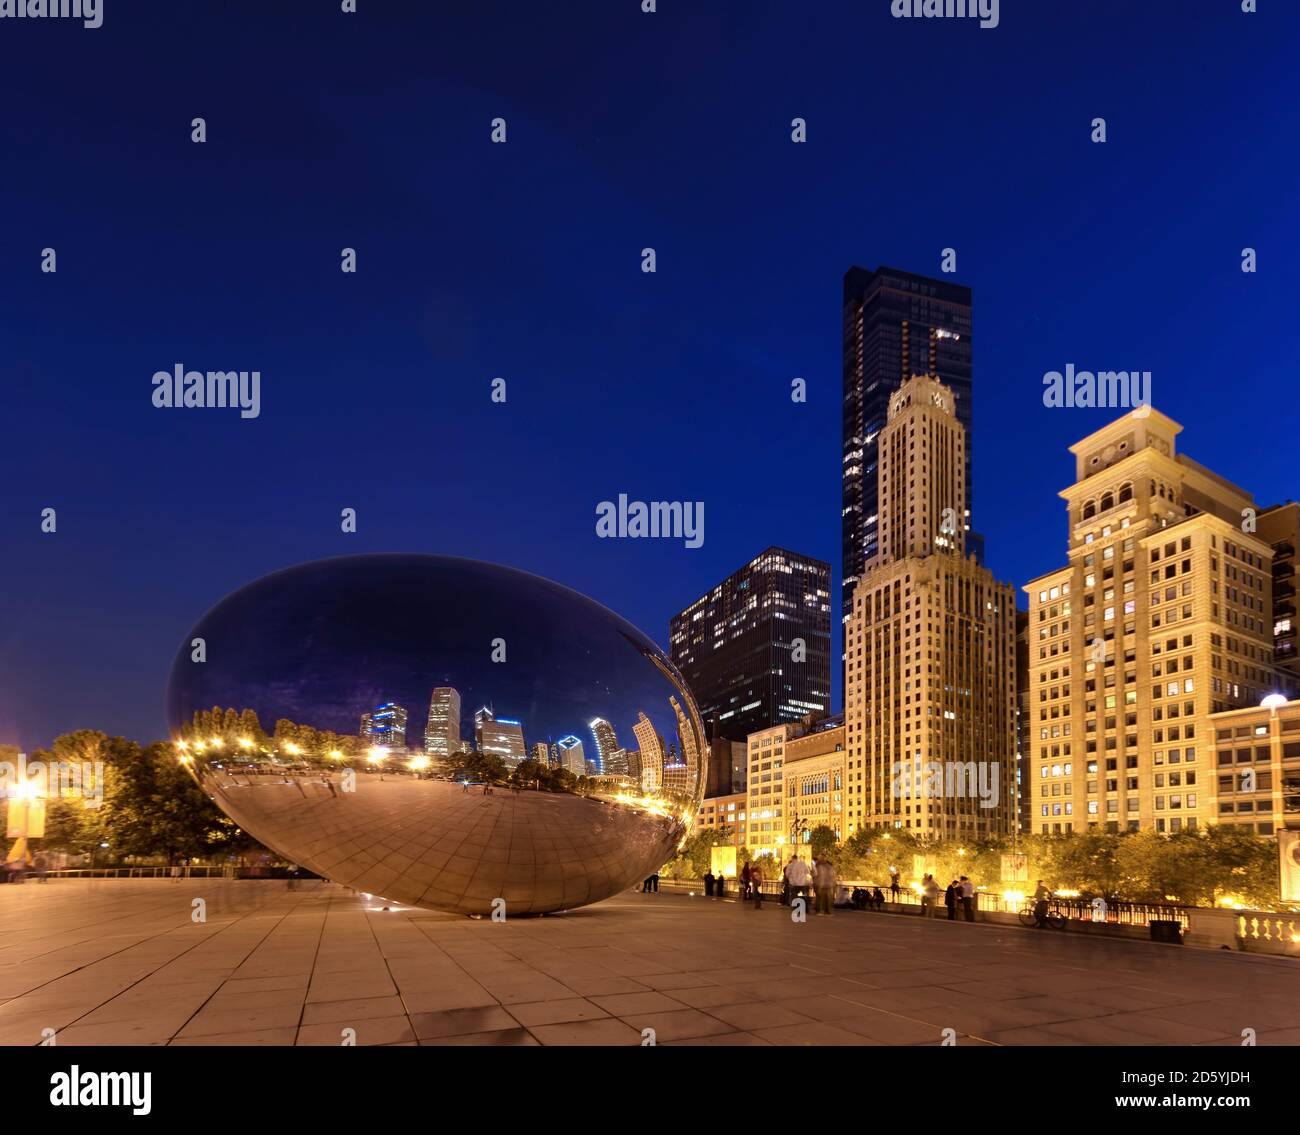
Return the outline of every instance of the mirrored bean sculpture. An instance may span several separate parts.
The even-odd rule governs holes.
[[[371,555],[322,560],[274,573],[224,598],[188,634],[171,669],[166,707],[179,758],[217,805],[245,831],[287,860],[350,888],[404,904],[467,914],[541,914],[592,904],[637,884],[671,858],[688,832],[703,792],[706,751],[698,709],[676,671],[649,638],[603,607],[564,586],[516,570],[463,559],[414,555]]]

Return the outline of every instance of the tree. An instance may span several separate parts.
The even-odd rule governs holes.
[[[204,857],[226,851],[239,840],[238,827],[213,804],[177,758],[171,744],[156,741],[146,748],[121,738],[106,739],[115,777],[115,788],[102,821],[111,857],[163,857],[170,865],[180,858]]]
[[[493,754],[486,754],[473,751],[459,753],[455,759],[455,777],[492,784],[503,782],[506,778],[507,770],[505,763],[501,758]]]
[[[833,829],[826,825],[818,824],[810,833],[809,838],[810,854],[814,859],[832,858],[837,849],[837,837]]]
[[[688,837],[674,858],[664,868],[663,873],[673,878],[698,879],[711,869],[712,848],[720,843],[727,842],[721,833],[715,830],[704,829]]]

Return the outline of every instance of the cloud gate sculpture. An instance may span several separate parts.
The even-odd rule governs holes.
[[[706,753],[698,710],[678,673],[649,638],[600,605],[560,585],[520,571],[468,560],[418,555],[368,555],[315,561],[266,576],[219,602],[189,633],[170,671],[166,709],[179,757],[207,793],[243,830],[291,862],[351,888],[404,904],[467,914],[541,914],[595,903],[637,883],[671,857],[687,833],[703,792]]]

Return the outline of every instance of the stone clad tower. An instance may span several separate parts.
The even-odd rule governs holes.
[[[853,593],[852,612],[846,626],[845,718],[847,762],[844,821],[848,832],[880,825],[931,838],[972,838],[1009,832],[1014,821],[1015,687],[1015,592],[965,553],[967,441],[950,389],[932,375],[913,376],[890,397],[888,419],[879,436],[878,552],[869,559]]]

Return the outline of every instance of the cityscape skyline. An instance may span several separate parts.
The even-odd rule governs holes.
[[[1,1038],[17,1056],[55,1048],[65,1070],[18,1078],[20,1104],[179,1115],[194,1094],[151,1053],[167,1047],[862,1047],[912,1076],[922,1051],[954,1047],[1059,1081],[1059,1052],[1082,1064],[1089,1107],[1132,1120],[1249,1113],[1287,1086],[1268,1073],[1300,1035],[1300,641],[1295,289],[1299,4],[1251,0],[831,0],[474,1],[0,0],[1,153],[0,336],[6,430],[0,467],[0,797],[7,797]],[[1196,1071],[1200,1052],[1248,1051],[1246,1071]],[[76,1055],[90,1045],[130,1070],[101,1072]]]
[[[116,44],[113,66],[83,37],[65,45],[138,162],[100,162],[73,89],[57,88],[0,131],[15,152],[32,153],[56,183],[99,187],[72,224],[66,202],[22,176],[0,185],[0,205],[59,246],[59,274],[42,277],[19,249],[2,266],[14,415],[59,428],[18,433],[3,453],[4,592],[13,599],[0,640],[0,736],[30,750],[77,726],[142,738],[164,734],[158,684],[181,635],[212,599],[272,570],[330,555],[408,548],[518,565],[587,593],[665,645],[666,619],[769,544],[834,564],[840,591],[844,273],[852,266],[890,265],[971,288],[973,309],[973,515],[993,573],[1018,585],[1061,563],[1058,491],[1071,481],[1068,446],[1109,420],[1107,410],[1043,406],[1042,375],[1068,366],[1151,370],[1153,401],[1197,437],[1197,457],[1270,503],[1297,497],[1288,446],[1260,443],[1264,413],[1280,438],[1295,430],[1297,407],[1269,395],[1300,351],[1280,271],[1297,239],[1283,188],[1292,182],[1285,38],[1300,13],[1279,9],[1265,20],[1184,20],[1172,6],[1107,4],[1031,12],[973,40],[948,21],[893,22],[867,10],[810,13],[805,28],[820,50],[790,58],[780,93],[753,81],[789,29],[759,11],[738,31],[720,12],[676,12],[667,41],[683,76],[648,120],[638,86],[612,77],[658,75],[663,53],[597,7],[572,24],[572,83],[557,91],[524,43],[554,35],[542,13],[522,13],[486,73],[451,46],[478,40],[483,17],[465,9],[366,18],[392,47],[385,71],[420,74],[410,102],[335,102],[313,78],[320,53],[351,53],[347,21],[321,21],[310,58],[287,50],[275,74],[302,98],[305,143],[290,148],[263,110],[276,96],[264,85],[232,87],[168,61],[167,72],[222,130],[192,160],[238,151],[252,169],[208,168],[181,201],[141,83],[185,25],[179,12],[94,33]],[[261,370],[260,417],[151,408],[148,376],[177,362]],[[441,432],[438,451],[398,440],[378,462],[323,459],[318,429],[345,436],[372,395],[461,427]],[[596,538],[594,506],[625,491],[635,498],[707,501],[705,544]],[[880,177],[881,154],[907,160],[920,122],[951,169],[998,169],[959,192],[921,176]],[[899,34],[948,60],[942,83],[917,86],[907,51],[862,70],[856,45]],[[583,437],[537,478],[494,456],[538,437]],[[503,148],[477,143],[485,91],[531,116]],[[335,179],[350,231],[336,234],[338,209],[301,208],[303,183]],[[1221,60],[1214,76],[1162,65],[1159,83],[1139,80],[1173,43],[1187,56]],[[683,191],[681,163],[646,163],[670,120],[700,193]],[[1228,127],[1248,161],[1204,162],[1204,131]],[[295,44],[302,30],[287,11],[262,14],[261,43]],[[635,421],[638,435],[674,439],[671,461],[604,428],[612,420]],[[956,93],[977,89],[996,131],[951,114]],[[1089,142],[1088,123],[1110,98],[1124,109],[1105,146]],[[5,79],[18,89],[40,82],[38,57],[15,57]],[[748,140],[740,163],[703,106],[712,106]],[[425,160],[438,147],[457,154],[465,177],[445,179]],[[580,219],[597,238],[575,251],[555,218]],[[233,26],[213,21],[213,51],[245,49]],[[358,249],[359,274],[342,278],[335,254],[345,243]],[[808,117],[809,144],[792,146],[787,125],[795,113]],[[1097,85],[1098,68],[1127,77],[1119,94]],[[171,280],[182,265],[208,265],[181,290]],[[340,534],[339,509],[357,508],[357,532]],[[641,273],[637,254],[653,244],[659,272]],[[861,147],[862,105],[871,105],[872,148]],[[38,530],[44,507],[58,508],[57,535]],[[832,666],[831,710],[844,705],[839,666]],[[1259,250],[1258,274],[1240,271],[1243,247]],[[496,375],[510,384],[505,405],[488,399]],[[419,106],[446,107],[445,126],[430,124]],[[131,438],[105,462],[103,436]],[[806,403],[789,400],[794,378],[808,382]],[[166,250],[152,236],[160,225],[179,235]],[[843,651],[839,622],[832,619],[832,657]],[[1036,49],[1046,36],[1062,51],[1049,59]],[[384,209],[350,209],[380,192]],[[359,161],[354,123],[369,123]],[[1058,97],[1024,99],[1036,83]],[[360,401],[356,376],[375,376]],[[436,67],[414,48],[432,42]],[[682,430],[684,411],[705,428]]]

